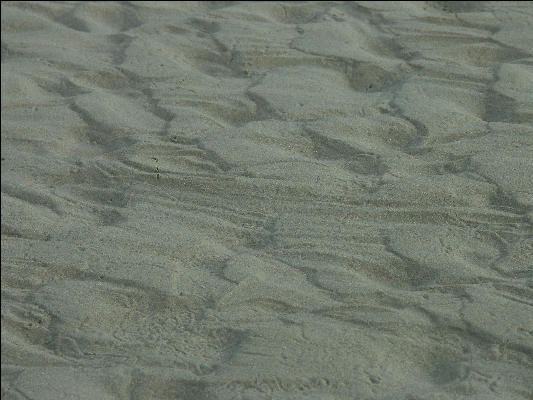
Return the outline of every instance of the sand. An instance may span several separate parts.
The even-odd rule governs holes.
[[[2,399],[276,399],[480,400],[533,398],[533,3],[339,2],[183,2],[1,2],[1,123]]]

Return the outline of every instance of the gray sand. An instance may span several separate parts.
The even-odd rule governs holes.
[[[276,399],[374,399],[378,400],[533,399],[533,3],[375,3],[369,2],[155,3],[2,2],[1,83],[2,399]]]

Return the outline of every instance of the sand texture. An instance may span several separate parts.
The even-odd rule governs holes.
[[[338,400],[533,400],[533,3],[433,2],[1,2],[1,179],[2,399],[56,400],[61,399]]]

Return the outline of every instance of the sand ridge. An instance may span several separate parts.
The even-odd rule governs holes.
[[[1,84],[2,204],[2,399],[158,399],[530,399],[533,392],[533,188],[533,7],[531,2],[100,2],[2,2]]]

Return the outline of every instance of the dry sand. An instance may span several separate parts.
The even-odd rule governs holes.
[[[533,3],[339,3],[335,2],[283,3],[149,3],[1,2],[2,142],[2,399],[392,399],[412,400],[477,399],[533,399]]]

